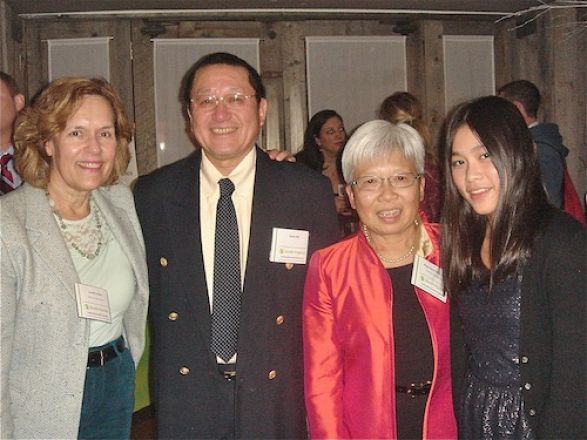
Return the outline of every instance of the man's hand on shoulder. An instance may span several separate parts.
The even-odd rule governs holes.
[[[292,162],[296,162],[295,158],[289,151],[285,150],[271,149],[267,149],[269,150],[264,150],[271,160],[277,161],[280,162],[285,161]]]

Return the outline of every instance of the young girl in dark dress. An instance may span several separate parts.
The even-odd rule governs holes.
[[[514,105],[499,97],[485,97],[459,105],[448,121],[446,149],[443,159],[447,178],[442,256],[446,289],[453,298],[452,329],[453,390],[460,438],[485,439],[586,438],[585,424],[586,278],[586,232],[584,227],[566,214],[548,204],[541,182],[537,157],[530,133]]]

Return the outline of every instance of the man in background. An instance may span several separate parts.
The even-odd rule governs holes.
[[[502,86],[498,91],[498,95],[512,102],[519,110],[529,128],[537,148],[542,181],[548,195],[549,201],[558,208],[563,208],[563,185],[565,166],[565,159],[569,151],[563,144],[558,125],[553,123],[538,122],[537,116],[541,101],[541,95],[536,85],[527,80],[517,80]]]
[[[255,145],[267,112],[265,88],[258,73],[245,61],[229,53],[213,53],[198,60],[183,78],[182,99],[192,133],[199,148],[190,156],[138,179],[135,189],[135,201],[146,244],[150,283],[150,313],[152,328],[152,371],[158,438],[223,439],[247,438],[264,439],[307,438],[303,393],[303,359],[301,309],[306,268],[305,261],[314,250],[332,244],[339,235],[330,182],[324,176],[298,164],[273,161]]]
[[[13,154],[14,156],[13,137],[14,122],[19,111],[24,108],[25,100],[24,96],[19,90],[13,77],[4,72],[0,71],[0,195],[6,194],[19,186],[23,182],[14,167]]]

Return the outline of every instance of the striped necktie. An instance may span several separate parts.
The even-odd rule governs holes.
[[[6,194],[14,189],[13,184],[14,184],[13,177],[12,173],[8,167],[8,163],[12,160],[12,155],[8,153],[4,155],[0,158],[0,168],[1,172],[0,179],[0,195]]]

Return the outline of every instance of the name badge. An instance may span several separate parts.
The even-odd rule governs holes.
[[[111,316],[109,304],[108,293],[105,289],[79,283],[75,283],[75,290],[78,314],[79,317],[89,319],[110,323],[111,323]]]
[[[413,266],[413,270],[411,280],[412,284],[430,294],[444,303],[447,301],[447,296],[443,286],[442,269],[438,266],[419,255],[416,255]]]
[[[297,264],[306,264],[308,250],[309,236],[310,231],[278,228],[273,228],[270,254],[269,259],[271,262]]]

